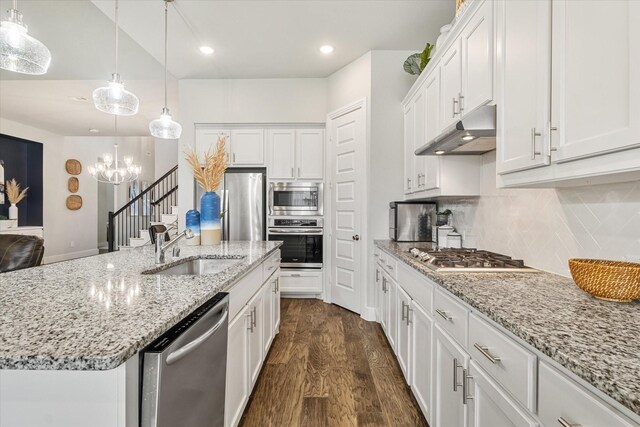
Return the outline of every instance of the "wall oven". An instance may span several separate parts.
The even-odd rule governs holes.
[[[269,189],[269,210],[270,215],[279,216],[298,216],[302,215],[307,216],[323,216],[323,184],[315,182],[271,182]]]
[[[270,241],[283,241],[284,243],[281,248],[281,268],[310,269],[319,269],[323,267],[323,219],[288,219],[270,218],[268,233]]]

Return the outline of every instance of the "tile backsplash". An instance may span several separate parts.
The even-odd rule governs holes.
[[[568,259],[577,257],[622,260],[640,262],[640,181],[633,182],[561,189],[497,189],[495,174],[495,151],[483,156],[481,198],[449,200],[440,207],[453,210],[453,224],[463,236],[463,246],[476,247],[501,253],[523,259],[528,266],[570,277]]]

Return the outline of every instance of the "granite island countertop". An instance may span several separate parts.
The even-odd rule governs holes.
[[[153,246],[147,246],[0,274],[0,369],[65,370],[104,370],[116,368],[218,292],[226,290],[249,271],[260,264],[283,243],[281,242],[224,242],[218,246],[181,246],[182,256],[171,262],[168,251],[165,267],[189,258],[209,258],[230,257],[239,259],[238,263],[219,273],[201,276],[155,275],[143,273],[156,269]]]
[[[380,239],[375,245],[398,258],[532,346],[635,413],[640,415],[640,301],[629,303],[608,302],[592,297],[577,287],[572,279],[546,272],[522,273],[437,273],[419,262],[408,253],[410,248],[424,245],[413,243],[399,243]]]

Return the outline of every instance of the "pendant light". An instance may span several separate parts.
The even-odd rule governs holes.
[[[49,67],[51,60],[51,54],[48,48],[38,40],[28,35],[28,28],[23,22],[22,15],[17,9],[17,0],[13,0],[12,8],[8,12],[8,19],[4,21],[0,22],[0,68],[10,71],[24,74],[37,75],[41,75],[46,73]]]
[[[164,58],[165,71],[164,82],[164,106],[160,118],[150,122],[149,127],[151,135],[157,138],[166,139],[176,139],[180,138],[182,128],[180,124],[172,120],[169,110],[167,107],[167,73],[168,27],[168,3],[174,0],[165,0],[165,21]]]
[[[137,114],[139,106],[139,101],[137,96],[125,89],[118,72],[119,27],[118,26],[118,15],[119,9],[118,4],[118,0],[115,0],[115,73],[112,74],[112,80],[108,81],[108,86],[97,88],[93,93],[94,104],[97,109],[106,113],[125,116],[131,116]]]
[[[118,160],[118,138],[117,115],[115,118],[115,138],[114,151],[113,155],[109,153],[104,153],[101,161],[87,167],[91,176],[97,181],[116,185],[137,180],[142,170],[142,167],[133,163],[133,158],[130,156],[124,156],[122,160]]]

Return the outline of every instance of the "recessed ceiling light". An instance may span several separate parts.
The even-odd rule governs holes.
[[[334,47],[330,45],[324,45],[319,48],[320,52],[326,55],[330,54],[334,51]]]
[[[206,55],[210,55],[214,53],[215,51],[212,47],[206,46],[201,46],[199,49],[201,52],[202,53]]]
[[[445,151],[443,150],[439,150],[434,153],[437,155],[441,155],[445,154]]]
[[[470,141],[474,139],[475,137],[472,135],[466,135],[462,137],[462,140],[465,141]]]
[[[89,129],[90,134],[91,133],[95,133],[94,134],[100,133],[100,130],[95,128],[93,128]]]

